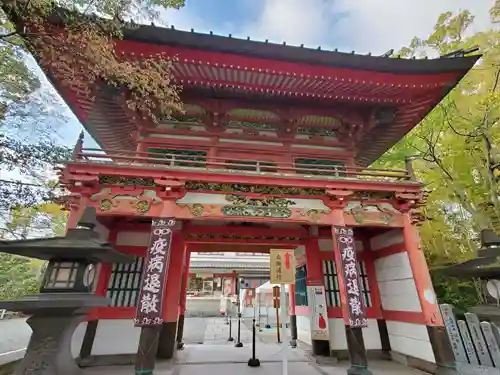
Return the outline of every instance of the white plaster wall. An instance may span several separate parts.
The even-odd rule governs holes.
[[[345,325],[343,319],[339,318],[333,319],[328,319],[329,336],[330,344],[330,350],[347,350],[347,345],[345,329]]]
[[[428,334],[427,329],[424,325],[391,321],[386,321],[391,347],[391,349],[396,352],[414,357],[433,363],[435,363],[435,359]]]
[[[381,298],[382,308],[386,310],[404,311],[417,312],[421,312],[421,307],[409,260],[406,252],[404,252],[377,259],[374,263]]]
[[[296,317],[297,323],[297,329],[298,339],[306,343],[311,345],[312,344],[311,335],[311,326],[310,317],[308,316],[298,316]]]
[[[377,259],[374,263],[381,297],[382,309],[406,312],[422,312],[421,307],[408,256],[406,252],[402,252]],[[421,324],[417,324],[393,321],[386,321],[391,347],[393,351],[431,362],[435,361],[426,326]],[[372,238],[370,242],[372,250],[375,251],[404,242],[402,231],[398,229],[394,229]]]
[[[91,354],[94,355],[137,354],[140,332],[140,327],[134,327],[133,319],[110,319],[108,320],[99,320],[96,334]]]
[[[376,251],[389,246],[404,242],[402,231],[401,229],[393,229],[376,236],[373,236],[370,240],[370,246],[372,251]]]
[[[345,325],[343,319],[339,318],[329,319],[329,327],[330,349],[333,350],[347,350],[347,345],[345,329]],[[369,350],[381,349],[382,347],[377,322],[375,319],[368,319],[368,326],[362,329],[363,331],[363,337],[366,349]]]
[[[382,349],[382,345],[379,331],[377,321],[376,319],[368,319],[368,326],[362,329],[363,331],[363,337],[365,345],[365,348],[371,350]]]
[[[72,338],[71,346],[71,350],[73,357],[74,358],[75,358],[79,357],[87,325],[87,322],[81,322],[75,331]]]

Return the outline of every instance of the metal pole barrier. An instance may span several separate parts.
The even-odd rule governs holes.
[[[235,341],[234,340],[232,336],[232,320],[230,316],[229,317],[229,336],[227,340],[229,342]]]
[[[229,298],[227,297],[225,297],[225,316],[226,314],[225,318],[226,318],[225,324],[229,324]]]
[[[239,347],[237,348],[243,347],[243,343],[241,341],[241,314],[239,311],[238,316],[238,327],[237,338],[237,342],[235,345],[235,347]]]
[[[239,305],[237,306],[238,316],[238,327],[237,338],[237,342],[235,345],[235,347],[239,347],[237,348],[243,347],[243,343],[241,341],[241,306],[239,289],[238,287],[237,304]]]
[[[265,328],[270,330],[271,326],[269,323],[269,308],[267,300],[266,302],[266,323]]]
[[[252,356],[248,361],[248,366],[253,367],[258,367],[260,366],[260,362],[258,358],[256,358],[256,327],[255,322],[256,324],[255,317],[254,317],[253,321],[252,334]]]

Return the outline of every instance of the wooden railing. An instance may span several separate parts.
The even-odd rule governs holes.
[[[293,163],[276,163],[265,161],[253,161],[231,158],[231,161],[216,157],[207,158],[201,155],[162,154],[147,152],[133,152],[114,150],[103,151],[99,149],[82,149],[73,155],[73,162],[95,164],[107,164],[124,165],[172,170],[198,171],[202,170],[207,172],[240,174],[267,175],[279,177],[297,177],[309,179],[359,179],[377,181],[412,181],[412,176],[407,170],[399,169],[384,169],[366,168],[337,165]]]

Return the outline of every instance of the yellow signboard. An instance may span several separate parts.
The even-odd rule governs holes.
[[[296,272],[295,262],[294,249],[270,249],[270,282],[273,284],[295,284],[295,270]]]

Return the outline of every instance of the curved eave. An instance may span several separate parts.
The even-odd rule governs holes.
[[[463,70],[468,71],[478,58],[478,56],[473,56],[454,58],[422,59],[401,59],[321,50],[242,39],[215,35],[184,31],[147,25],[141,25],[133,28],[124,30],[124,39],[142,43],[161,45],[167,45],[199,50],[245,56],[250,57],[284,61],[358,70],[374,71],[395,74],[438,74]]]

